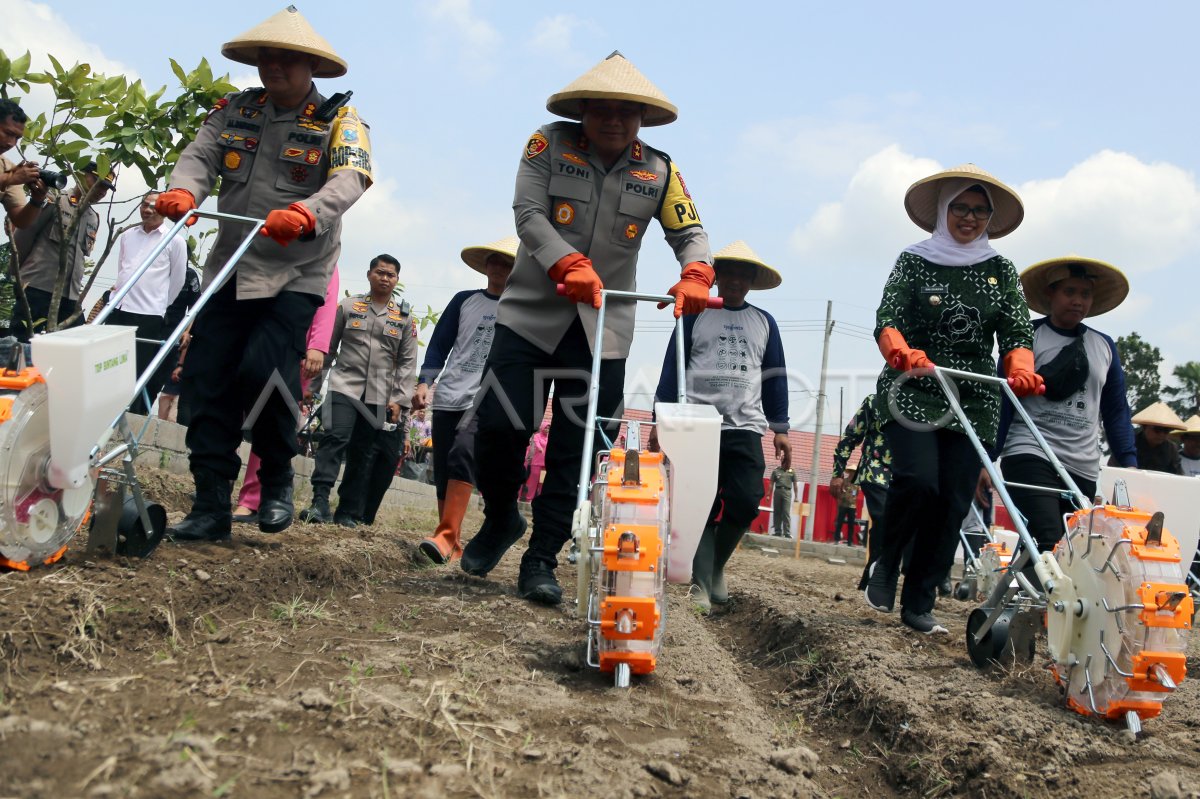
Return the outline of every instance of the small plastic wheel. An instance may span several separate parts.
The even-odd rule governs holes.
[[[614,685],[616,688],[625,689],[630,687],[631,675],[631,670],[628,663],[621,662],[617,664],[614,670]]]
[[[969,599],[971,595],[971,590],[970,585],[965,582],[960,582],[955,587],[953,594],[954,598],[960,601],[965,601]]]
[[[146,508],[153,530],[146,531],[143,526],[134,497],[130,496],[125,499],[117,532],[116,554],[129,557],[145,558],[149,556],[161,541],[165,532],[167,519],[165,509],[157,503],[147,503]]]
[[[977,643],[974,632],[981,627],[988,617],[989,609],[979,608],[969,614],[966,631],[966,643],[971,660],[978,668],[987,668],[1000,662],[1013,662],[1013,649],[1009,635],[1009,627],[1014,611],[1010,609],[1004,610],[991,627]]]

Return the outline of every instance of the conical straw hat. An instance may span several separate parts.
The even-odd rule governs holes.
[[[1048,293],[1049,285],[1070,277],[1085,277],[1091,280],[1093,287],[1091,308],[1088,317],[1101,315],[1121,304],[1129,293],[1129,283],[1123,273],[1113,265],[1094,259],[1072,255],[1045,260],[1029,267],[1020,274],[1028,306],[1036,312],[1050,315]]]
[[[942,180],[954,178],[966,178],[989,187],[994,210],[987,228],[989,238],[999,238],[1010,233],[1020,225],[1024,214],[1022,202],[1016,192],[979,167],[969,163],[943,171],[912,184],[906,192],[904,203],[909,216],[919,227],[931,233],[935,230],[939,195]]]
[[[510,236],[486,245],[471,246],[463,249],[461,255],[463,261],[474,270],[481,273],[485,273],[485,265],[489,255],[498,254],[506,257],[511,261],[515,261],[520,240],[515,236]]]
[[[1142,410],[1132,417],[1131,421],[1135,424],[1165,427],[1181,431],[1186,430],[1186,426],[1165,402],[1157,402]]]
[[[750,288],[754,290],[762,290],[775,288],[782,283],[782,276],[777,270],[766,264],[743,240],[738,240],[722,249],[714,255],[714,267],[720,262],[733,262],[750,264],[756,267],[756,274]]]
[[[285,49],[309,54],[317,57],[319,62],[313,73],[314,77],[328,78],[346,75],[347,63],[336,54],[329,42],[318,34],[294,6],[289,6],[284,10],[279,12],[260,24],[223,45],[221,54],[234,61],[254,66],[258,66],[258,50],[263,47]]]
[[[1180,431],[1174,431],[1170,434],[1174,436],[1193,435],[1200,435],[1200,415],[1194,414],[1184,422],[1185,429]]]
[[[551,96],[547,102],[547,109],[554,114],[575,120],[582,120],[581,99],[610,99],[642,103],[648,106],[641,125],[646,127],[667,124],[676,120],[678,115],[678,108],[631,63],[615,50],[610,56],[561,91]]]

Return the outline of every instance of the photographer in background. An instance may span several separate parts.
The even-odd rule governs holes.
[[[90,255],[96,239],[100,218],[92,204],[99,203],[114,186],[114,175],[98,176],[95,161],[85,166],[76,184],[69,193],[61,193],[54,202],[39,210],[37,222],[31,228],[17,231],[13,241],[18,258],[19,278],[24,289],[24,303],[18,295],[11,318],[10,331],[19,341],[29,342],[31,335],[45,331],[54,289],[58,281],[64,241],[70,235],[66,260],[68,271],[56,318],[60,324],[76,313],[82,289],[86,256]],[[75,219],[81,209],[84,216],[75,225]],[[82,318],[72,324],[82,323]]]
[[[47,203],[48,186],[40,179],[41,172],[38,166],[30,161],[16,164],[1,155],[14,147],[22,138],[28,117],[18,105],[10,99],[0,99],[0,202],[15,228],[27,228],[34,224],[41,210]],[[32,192],[27,200],[24,189],[27,185]]]

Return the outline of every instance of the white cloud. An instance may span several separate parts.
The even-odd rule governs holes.
[[[1169,163],[1145,163],[1128,154],[1104,150],[1088,158],[1061,176],[1029,181],[1016,187],[1025,205],[1025,221],[1015,233],[995,243],[996,248],[1020,268],[1046,258],[1075,253],[1113,262],[1131,275],[1166,267],[1200,248],[1200,189],[1191,173]],[[913,181],[942,169],[937,162],[912,156],[893,144],[863,160],[840,199],[822,204],[791,236],[795,251],[824,266],[869,267],[877,273],[880,263],[890,263],[902,247],[924,236],[903,213],[903,193]]]
[[[920,238],[922,234],[908,219],[901,208],[904,191],[916,180],[941,168],[936,162],[910,155],[891,145],[865,159],[851,178],[841,199],[824,203],[792,235],[791,244],[804,261],[824,269],[841,268],[852,274],[877,276],[891,264],[902,247]]]
[[[834,123],[811,116],[753,125],[741,135],[743,151],[759,153],[784,168],[810,176],[839,178],[852,173],[866,158],[887,146],[889,140],[879,128],[871,124],[850,121]]]
[[[1200,246],[1200,190],[1192,173],[1170,163],[1146,163],[1129,154],[1103,150],[1070,169],[1064,176],[1026,182],[1017,188],[1027,208],[1023,225],[1005,243],[1005,253],[1020,266],[1046,258],[1071,253],[1087,255],[1114,263],[1131,275],[1153,271],[1174,263]]]
[[[457,43],[463,68],[470,74],[478,75],[489,74],[494,71],[495,65],[494,55],[501,42],[502,37],[495,27],[475,13],[470,0],[436,0],[423,7],[422,12],[438,26],[438,33],[440,37]]]
[[[590,19],[583,19],[571,14],[559,14],[539,19],[534,26],[530,42],[532,48],[544,54],[554,57],[561,62],[581,64],[590,60],[580,53],[594,50],[589,43],[582,47],[574,40],[577,35],[596,37],[601,33],[600,27]]]

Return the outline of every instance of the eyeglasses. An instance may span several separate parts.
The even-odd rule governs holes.
[[[989,219],[993,213],[993,209],[983,206],[978,206],[972,207],[962,203],[953,203],[949,205],[950,212],[957,218],[966,219],[969,213],[975,219],[981,221],[985,221]]]

